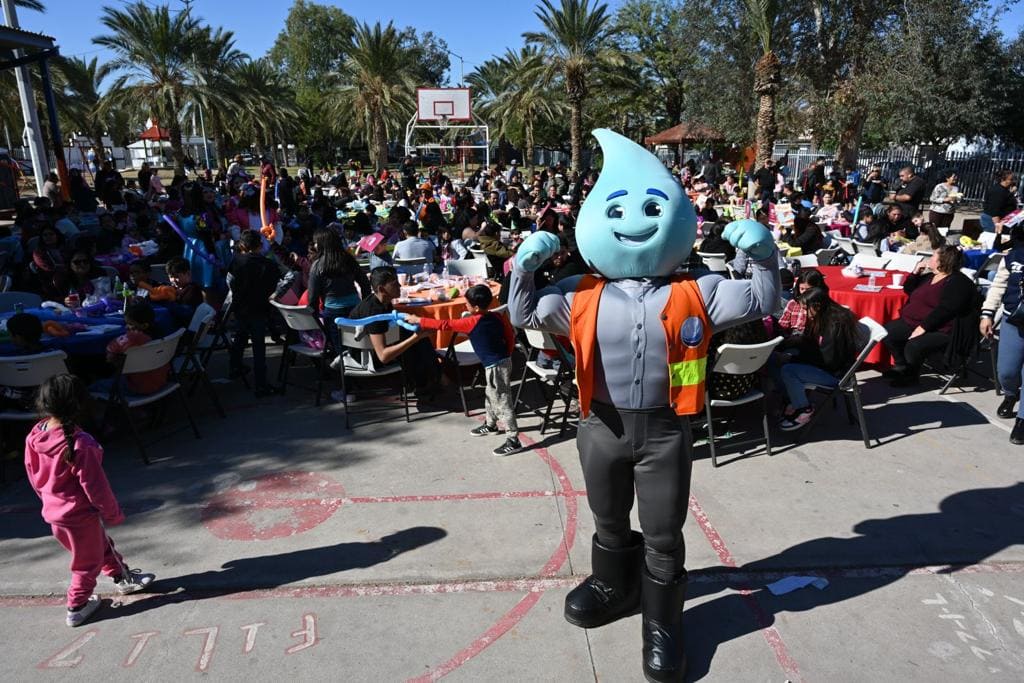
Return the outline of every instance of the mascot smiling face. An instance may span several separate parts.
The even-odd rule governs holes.
[[[658,159],[636,143],[606,128],[593,131],[603,151],[605,160],[602,172],[581,208],[577,222],[576,237],[580,254],[593,269],[609,279],[655,277],[669,276],[689,255],[696,237],[696,217],[694,208],[680,185]]]

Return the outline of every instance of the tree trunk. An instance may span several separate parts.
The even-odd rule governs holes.
[[[175,116],[172,120],[168,128],[175,175],[185,175],[184,160],[185,154],[182,142],[182,131],[180,123]]]
[[[755,66],[755,91],[759,98],[759,104],[756,122],[755,142],[757,147],[756,160],[756,168],[762,167],[764,162],[771,159],[777,131],[775,104],[775,97],[778,87],[781,65],[777,56],[774,52],[767,52],[758,62]]]
[[[534,134],[532,121],[528,121],[525,127],[525,147],[524,152],[523,167],[527,168],[532,172],[534,164],[533,160],[535,143],[534,138]]]
[[[387,143],[385,127],[380,115],[375,115],[372,120],[372,135],[369,147],[370,148],[371,162],[375,168],[374,169],[375,174],[387,167]]]
[[[226,137],[222,129],[219,125],[215,125],[213,131],[213,138],[215,150],[216,168],[218,168],[222,165],[226,165],[227,154],[226,147]]]
[[[835,167],[840,169],[848,167],[856,168],[859,151],[859,147],[865,123],[867,118],[865,108],[859,103],[850,109],[846,120],[846,124],[840,132],[835,158]]]
[[[571,149],[571,170],[576,171],[580,170],[582,166],[582,101],[573,98],[570,102],[570,127]]]

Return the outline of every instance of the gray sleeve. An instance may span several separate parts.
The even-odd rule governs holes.
[[[535,290],[534,273],[524,271],[515,262],[511,276],[508,302],[510,319],[513,326],[534,329],[565,336],[569,333],[571,298],[582,276],[571,277],[539,290]]]
[[[699,278],[698,282],[713,328],[715,332],[777,312],[781,304],[781,286],[777,250],[769,258],[752,262],[752,277],[748,280],[728,280],[720,276],[710,275]]]

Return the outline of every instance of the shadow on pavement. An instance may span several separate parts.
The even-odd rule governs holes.
[[[1024,481],[1009,487],[961,491],[944,499],[937,513],[910,514],[886,519],[864,520],[852,530],[861,535],[851,538],[824,537],[807,541],[739,568],[735,572],[757,572],[766,571],[829,576],[838,573],[837,566],[870,568],[852,577],[835,575],[823,591],[810,588],[779,596],[749,580],[730,582],[724,587],[752,591],[747,595],[732,593],[687,608],[684,617],[687,636],[688,678],[695,681],[707,675],[718,645],[774,625],[776,614],[809,610],[855,598],[898,581],[914,569],[943,564],[938,573],[955,573],[960,567],[979,563],[1009,547],[1024,543]],[[688,600],[720,591],[722,583],[690,581]],[[730,572],[724,567],[693,571],[694,579],[704,572]]]
[[[447,536],[447,532],[442,528],[421,526],[401,530],[372,542],[349,542],[279,554],[236,559],[223,564],[221,569],[156,580],[141,598],[125,604],[111,607],[107,604],[94,621],[129,616],[168,604],[222,597],[249,591],[272,589],[317,577],[326,576],[353,569],[366,568],[388,561],[401,554],[430,544]]]

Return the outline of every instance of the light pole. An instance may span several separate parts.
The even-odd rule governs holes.
[[[459,86],[463,88],[464,82],[464,62],[463,58],[459,55],[451,51],[452,50],[445,49],[446,53],[450,55],[459,59],[460,63],[460,77]]]
[[[27,65],[22,65],[15,68],[16,78],[24,121],[27,140],[33,167],[36,184],[37,194],[43,196],[42,187],[49,170],[48,160],[43,143],[42,133],[32,90],[32,86]],[[15,29],[19,28],[13,0],[1,0],[6,25]],[[16,59],[25,55],[22,50],[16,50],[14,55]],[[59,148],[54,150],[56,155],[61,155],[64,151]]]

